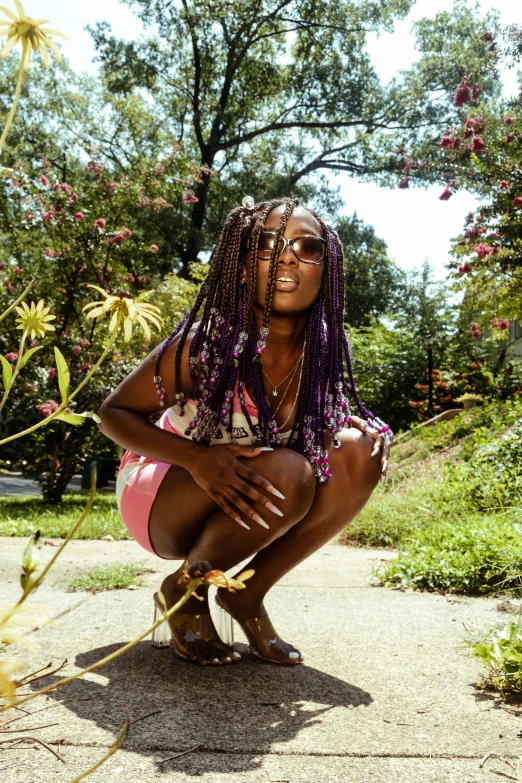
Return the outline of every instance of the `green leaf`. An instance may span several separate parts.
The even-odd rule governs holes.
[[[71,413],[66,413],[62,412],[52,420],[61,420],[71,424],[77,425],[81,425],[84,419],[81,414]]]
[[[4,356],[0,355],[0,359],[2,363],[3,379],[3,383],[6,392],[10,389],[12,382],[12,377],[13,373],[11,368],[11,364],[6,360]]]
[[[59,419],[67,422],[73,424],[77,425],[82,424],[83,420],[87,418],[92,418],[96,423],[100,423],[101,419],[94,412],[86,411],[88,412],[76,413],[68,413],[64,412],[55,417],[55,419]]]
[[[19,362],[18,369],[21,370],[25,365],[34,353],[42,348],[44,346],[39,346],[32,348],[25,352]]]
[[[55,345],[54,350],[58,374],[58,382],[61,395],[63,402],[67,402],[69,394],[70,382],[70,375],[68,366],[64,357],[60,350]]]
[[[20,580],[22,588],[25,594],[39,577],[44,568],[42,556],[42,544],[40,531],[37,531],[29,540],[24,550],[22,557]]]

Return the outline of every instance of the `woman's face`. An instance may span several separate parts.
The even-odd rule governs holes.
[[[273,293],[271,313],[275,315],[297,315],[309,309],[317,297],[320,290],[324,268],[324,260],[317,265],[301,262],[295,255],[291,246],[287,245],[277,259],[276,280]],[[283,236],[288,239],[301,236],[322,236],[320,225],[310,212],[303,207],[297,205],[288,221]],[[257,280],[255,302],[259,309],[264,310],[265,299],[268,281],[269,260],[257,259]],[[264,230],[274,232],[278,229],[285,207],[281,205],[271,210],[266,219]],[[251,252],[245,256],[245,279],[250,287]],[[287,278],[286,282],[281,278]]]

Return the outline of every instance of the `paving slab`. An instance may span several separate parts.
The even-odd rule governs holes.
[[[0,755],[0,767],[6,758],[23,761],[23,766],[4,769],[2,781],[16,783],[51,780],[64,783],[101,757],[114,740],[128,710],[134,719],[153,713],[133,727],[124,750],[92,777],[93,782],[119,780],[226,781],[373,781],[444,781],[460,783],[500,779],[488,769],[510,772],[501,761],[489,760],[481,770],[480,759],[491,752],[512,760],[521,755],[520,718],[505,710],[497,699],[474,688],[480,669],[462,646],[463,638],[498,621],[497,600],[395,590],[375,586],[371,568],[396,555],[388,550],[358,549],[329,544],[285,577],[268,596],[267,605],[278,631],[305,652],[306,665],[293,668],[270,666],[253,660],[241,636],[236,647],[244,655],[238,666],[200,668],[174,658],[168,650],[153,649],[147,639],[118,660],[62,689],[59,698],[70,699],[46,714],[60,725],[41,730],[41,735],[69,760],[67,767],[44,750],[14,750]],[[152,620],[152,592],[177,562],[160,560],[131,542],[73,541],[32,601],[59,618],[55,627],[45,627],[32,635],[39,646],[29,656],[34,667],[68,659],[68,673],[95,662],[137,636]],[[153,568],[146,587],[94,594],[64,592],[69,577],[98,565],[135,561]],[[0,605],[16,598],[20,554],[24,543],[21,539],[1,538]],[[197,747],[193,752],[167,762],[166,757]]]

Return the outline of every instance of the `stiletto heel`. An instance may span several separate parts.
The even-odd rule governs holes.
[[[152,631],[152,646],[159,648],[164,648],[169,647],[171,634],[169,627],[167,622],[164,622]],[[154,609],[153,622],[154,624],[159,620],[163,613],[163,611],[157,606],[154,600]]]
[[[216,621],[215,623],[217,632],[222,642],[228,646],[232,646],[234,642],[234,633],[233,618],[217,603]]]

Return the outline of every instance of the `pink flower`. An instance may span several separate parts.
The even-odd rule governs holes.
[[[24,391],[27,393],[34,393],[36,390],[36,383],[24,383]]]
[[[54,214],[52,211],[48,211],[42,215],[42,219],[45,221],[51,222],[54,218]]]
[[[448,133],[450,132],[446,132],[439,142],[439,146],[443,148],[451,148],[453,145],[454,137],[453,137]]]
[[[505,118],[504,119],[504,124],[508,126],[514,124],[515,120],[513,117],[509,116]]]
[[[475,339],[479,339],[481,336],[481,330],[478,324],[474,322],[473,321],[470,325],[469,334]]]
[[[159,250],[158,246],[155,244],[151,244],[150,249],[153,253],[157,253]]]
[[[81,212],[77,212],[74,216],[75,220],[79,222],[83,222],[85,219],[85,217],[83,213]]]
[[[473,249],[476,252],[479,259],[482,259],[493,252],[494,248],[484,243],[480,243],[475,245]]]
[[[123,235],[119,234],[116,235],[106,240],[106,242],[112,244],[119,243],[124,241],[124,239]]]
[[[500,189],[504,191],[508,190],[510,186],[509,187],[509,182],[505,180],[501,180],[499,184]]]
[[[451,189],[448,185],[439,197],[440,201],[441,200],[447,201],[453,194]]]
[[[460,266],[459,265],[458,271],[462,273],[470,273],[472,270],[472,266],[468,263],[466,263]]]
[[[52,367],[45,370],[50,378],[54,378],[57,372],[56,368]]]
[[[188,190],[183,196],[183,200],[188,203],[197,203],[199,200],[191,190]]]
[[[121,231],[121,234],[124,239],[130,238],[132,235],[132,231],[126,227],[124,225]]]
[[[53,208],[53,209],[55,213],[59,213],[62,212],[62,206],[59,204],[55,204]]]
[[[474,85],[473,83],[471,97],[473,101],[477,101],[482,91],[482,86],[477,83],[475,83]]]
[[[471,90],[467,82],[466,78],[464,78],[459,85],[456,90],[454,96],[454,105],[459,107],[470,102],[471,98]]]
[[[48,246],[45,251],[45,255],[50,258],[54,258],[58,255],[57,254],[54,250],[53,252]]]
[[[31,211],[26,211],[25,215],[25,219],[30,222],[34,220],[34,213]]]
[[[4,285],[8,292],[11,293],[13,289],[12,290],[12,285],[9,279],[5,277],[4,281]]]
[[[80,354],[82,351],[82,349],[80,345],[76,345],[72,346],[72,351],[76,354]]]
[[[499,318],[495,318],[490,321],[490,328],[494,329],[505,330],[509,328],[510,321],[507,319]]]
[[[117,191],[119,186],[118,183],[114,182],[113,182],[108,185],[109,189],[114,192]]]
[[[71,190],[71,186],[68,184],[64,182],[65,183],[62,183],[60,187],[61,187],[62,192],[67,193]]]
[[[409,188],[409,178],[406,176],[401,179],[398,184],[399,189],[405,189]]]
[[[5,269],[5,265],[2,263],[0,263],[0,271],[3,271]]]
[[[59,183],[55,183],[52,188],[52,190],[56,192],[61,190],[61,185]]]
[[[491,232],[488,238],[499,238],[500,236],[501,235],[497,232]]]
[[[36,408],[44,418],[46,418],[56,411],[59,407],[58,403],[53,400],[48,400],[43,403],[35,406]]]
[[[472,142],[472,151],[476,152],[478,151],[482,151],[484,150],[486,145],[485,144],[481,136],[474,136]]]
[[[101,229],[105,228],[107,220],[103,218],[98,218],[97,220],[96,218],[94,225],[96,229]]]
[[[140,283],[144,284],[145,283],[147,279],[145,275],[140,275],[138,279]]]
[[[18,266],[16,266],[15,269],[15,273],[18,275],[20,275],[22,271],[20,267]]]
[[[78,194],[74,193],[73,193],[69,196],[68,200],[68,204],[71,204],[76,202],[80,199],[79,198]]]
[[[519,206],[522,205],[522,197],[520,196],[514,198],[513,202],[515,206]]]
[[[508,134],[505,138],[505,143],[508,144],[515,140],[515,135],[513,134]]]
[[[39,178],[39,182],[43,185],[48,187],[49,181],[46,176],[42,174]]]
[[[19,356],[18,352],[13,352],[5,353],[5,357],[9,362],[14,362],[18,360]]]

